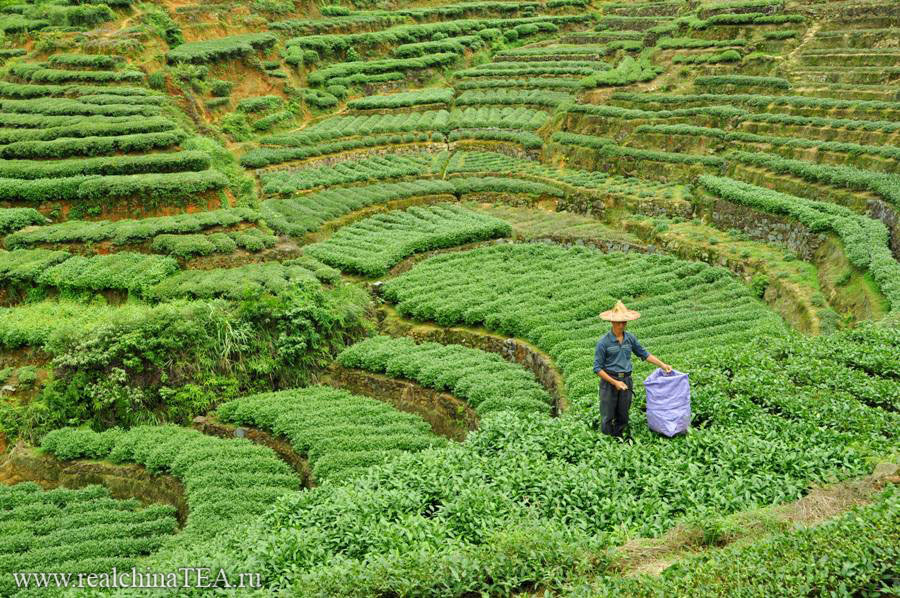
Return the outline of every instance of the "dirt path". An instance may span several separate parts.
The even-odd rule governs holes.
[[[808,28],[800,42],[792,51],[788,53],[785,60],[785,64],[790,67],[795,64],[797,55],[802,52],[806,45],[810,43],[822,26],[820,22],[816,21]]]
[[[720,528],[719,542],[709,546],[709,537],[705,543],[703,529],[680,524],[660,538],[641,538],[633,540],[614,550],[609,572],[627,576],[635,576],[641,574],[658,575],[668,567],[681,559],[734,544],[745,544],[757,541],[770,534],[802,526],[813,526],[843,514],[853,507],[870,503],[875,495],[888,483],[900,484],[900,468],[897,464],[881,463],[869,476],[816,488],[799,500],[789,503],[735,514],[725,519],[729,525]]]

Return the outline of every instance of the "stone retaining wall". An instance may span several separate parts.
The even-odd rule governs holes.
[[[233,425],[220,422],[211,416],[198,416],[193,419],[192,427],[207,435],[229,439],[234,438],[245,438],[250,441],[270,448],[298,474],[304,487],[312,487],[312,477],[310,468],[307,460],[295,451],[289,442],[257,428]]]
[[[474,410],[463,400],[449,394],[424,387],[414,382],[352,368],[345,368],[337,364],[332,364],[322,382],[358,394],[371,397],[390,404],[402,411],[419,415],[430,424],[434,433],[458,441],[463,440],[468,432],[478,428],[478,417]]]
[[[395,336],[408,336],[418,342],[437,342],[443,344],[457,344],[498,354],[508,361],[516,363],[533,373],[537,379],[546,389],[553,400],[553,416],[557,415],[566,408],[564,381],[549,356],[525,341],[515,338],[506,337],[475,329],[462,327],[443,327],[432,324],[419,324],[403,320],[390,307],[382,306],[379,312],[380,326],[383,333]]]
[[[11,484],[27,481],[37,482],[45,490],[61,487],[76,489],[95,484],[103,485],[109,490],[112,497],[118,499],[137,499],[144,505],[159,503],[170,504],[176,508],[179,525],[184,524],[189,513],[183,486],[175,476],[152,473],[142,466],[134,464],[120,465],[105,462],[84,460],[64,461],[26,446],[20,441],[0,463],[0,483]]]

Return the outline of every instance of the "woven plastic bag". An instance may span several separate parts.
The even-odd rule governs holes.
[[[669,374],[665,374],[662,369],[658,368],[643,381],[646,392],[647,419],[649,428],[665,436],[671,437],[687,430],[691,421],[690,387],[688,374],[672,370]]]

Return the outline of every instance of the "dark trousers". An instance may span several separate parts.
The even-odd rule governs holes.
[[[632,402],[633,388],[631,375],[627,374],[623,377],[612,375],[615,379],[625,382],[628,386],[628,390],[619,390],[601,378],[599,389],[599,405],[601,417],[601,431],[612,436],[621,436],[624,429],[628,424],[629,418],[629,410]]]

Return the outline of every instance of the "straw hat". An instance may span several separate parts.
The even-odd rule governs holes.
[[[602,312],[599,316],[601,319],[613,322],[622,322],[634,320],[640,317],[640,313],[636,311],[627,309],[621,301],[617,301],[616,305],[610,310]]]

